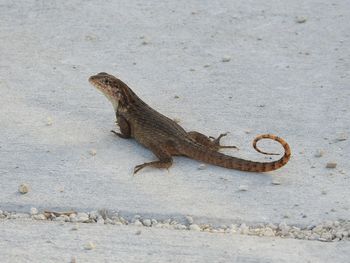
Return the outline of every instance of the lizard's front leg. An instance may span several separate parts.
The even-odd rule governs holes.
[[[138,172],[145,167],[149,166],[157,168],[164,168],[168,169],[172,164],[172,158],[171,154],[167,151],[166,147],[159,145],[153,145],[146,147],[148,148],[160,159],[157,161],[149,162],[145,163],[135,166],[134,171],[134,175]]]
[[[111,130],[111,132],[122,138],[126,139],[131,138],[131,131],[130,126],[126,119],[122,116],[121,115],[117,115],[117,122],[115,122],[119,125],[120,131],[120,133],[117,132],[113,130]]]
[[[192,132],[188,132],[188,134],[191,138],[197,142],[202,145],[210,148],[216,151],[217,151],[222,148],[234,148],[238,149],[238,147],[234,146],[226,146],[220,145],[220,139],[228,134],[226,133],[221,134],[216,138],[209,136],[209,137],[203,134],[196,131],[190,131]]]

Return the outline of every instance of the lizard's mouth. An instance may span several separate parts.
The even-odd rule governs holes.
[[[92,76],[89,78],[89,82],[107,98],[112,104],[115,110],[118,108],[118,102],[119,102],[116,96],[113,96],[113,93],[111,89],[110,88],[99,81],[99,78],[94,77],[96,76]]]

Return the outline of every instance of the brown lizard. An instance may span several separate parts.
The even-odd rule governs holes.
[[[111,102],[115,110],[117,122],[120,128],[120,133],[111,131],[122,138],[133,138],[150,150],[154,153],[158,160],[137,165],[134,169],[134,174],[146,166],[150,166],[158,168],[168,168],[173,164],[172,156],[185,156],[203,162],[231,169],[254,172],[266,172],[278,169],[286,164],[290,160],[291,152],[289,145],[281,138],[274,135],[268,134],[261,135],[255,138],[253,142],[253,146],[259,153],[274,155],[274,153],[270,153],[264,152],[257,148],[257,142],[262,139],[271,139],[280,143],[284,149],[284,155],[278,160],[270,162],[257,162],[238,158],[226,155],[217,151],[221,148],[235,148],[235,146],[224,146],[220,145],[220,139],[227,134],[221,134],[218,138],[208,137],[198,132],[187,132],[179,125],[174,121],[156,111],[139,98],[126,84],[119,79],[106,73],[102,72],[89,78],[89,82],[104,94]]]

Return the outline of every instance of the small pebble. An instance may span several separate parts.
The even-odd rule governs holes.
[[[91,149],[89,152],[89,153],[91,156],[95,156],[97,153],[98,152],[94,149]]]
[[[206,167],[206,164],[201,164],[198,166],[198,170],[202,170],[206,169],[207,165]]]
[[[82,223],[86,222],[89,222],[90,218],[89,220],[89,217],[87,213],[77,213],[76,220],[77,218],[77,222],[84,222]]]
[[[90,241],[91,242],[89,242],[84,245],[84,249],[87,250],[92,250],[96,248],[96,247],[94,243]]]
[[[30,213],[31,215],[35,215],[39,213],[38,212],[37,208],[33,207],[30,208]]]
[[[179,96],[177,95],[174,96],[175,99],[179,99]]]
[[[268,227],[266,227],[264,231],[264,234],[262,235],[269,237],[275,236],[275,235],[272,229]]]
[[[344,132],[340,133],[338,133],[336,139],[338,141],[344,141],[348,139],[348,134]]]
[[[229,62],[231,59],[231,57],[229,56],[225,56],[222,58],[222,62]]]
[[[238,191],[248,191],[248,186],[246,185],[240,185],[238,189],[240,190]]]
[[[150,227],[152,224],[151,220],[149,219],[143,219],[142,222],[144,226]]]
[[[319,225],[318,225],[312,229],[313,234],[314,233],[321,234],[323,230],[323,225],[321,224]]]
[[[280,179],[275,178],[272,180],[272,184],[275,185],[281,185],[281,183]]]
[[[104,219],[101,217],[99,217],[96,222],[97,224],[101,224],[101,225],[105,223]]]
[[[22,194],[24,194],[28,193],[29,189],[29,188],[28,184],[24,183],[23,183],[19,186],[18,191]]]
[[[77,231],[79,228],[78,224],[76,224],[70,229],[73,231]]]
[[[245,225],[247,224],[243,223],[242,223],[239,228],[240,233],[243,234],[248,234],[249,232],[249,227]]]
[[[332,234],[328,232],[323,232],[325,233],[322,233],[320,238],[318,239],[321,241],[331,241],[332,239]]]
[[[77,258],[74,256],[72,257],[70,262],[73,263],[77,263]]]
[[[305,23],[307,20],[307,18],[302,16],[299,16],[298,18],[297,16],[295,20],[296,22],[302,24],[300,23]]]
[[[99,215],[98,211],[93,211],[89,212],[89,217],[92,219],[96,220],[97,219]]]
[[[53,221],[61,222],[65,222],[66,220],[66,218],[69,218],[67,216],[63,215],[58,217],[53,218]]]
[[[136,226],[143,226],[143,225],[140,220],[136,219],[138,220],[136,220],[132,223]]]
[[[329,162],[326,164],[326,168],[332,168],[330,169],[336,168],[337,164],[336,162]]]
[[[51,126],[53,123],[53,121],[51,117],[47,117],[46,124],[46,126]]]
[[[140,235],[141,234],[141,230],[137,230],[135,233],[135,235]]]
[[[193,224],[194,221],[192,217],[190,216],[186,216],[186,219],[187,221],[190,225]]]
[[[210,67],[210,64],[206,64],[205,63],[204,68],[206,68]]]
[[[181,224],[178,224],[173,227],[178,230],[184,230],[188,228],[186,226]]]
[[[318,158],[322,157],[324,154],[324,150],[320,149],[319,149],[315,152],[314,156]]]
[[[191,224],[189,227],[190,230],[196,231],[200,231],[201,230],[199,226],[196,224]]]
[[[46,220],[46,218],[44,214],[36,214],[38,215],[34,215],[33,218],[36,220]]]
[[[283,218],[287,218],[285,219],[290,218],[290,214],[288,213],[286,214],[285,215],[284,213]]]
[[[290,229],[290,225],[289,227],[285,222],[283,222],[279,224],[279,229],[281,230],[281,234],[285,236],[289,233]]]

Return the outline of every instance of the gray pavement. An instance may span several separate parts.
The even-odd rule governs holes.
[[[29,1],[14,2],[3,0],[0,7],[0,210],[27,213],[32,206],[42,210],[72,210],[84,212],[103,209],[114,210],[126,217],[139,215],[157,219],[178,218],[190,215],[199,223],[216,225],[238,223],[250,225],[286,222],[290,225],[305,227],[327,221],[350,220],[350,164],[348,160],[350,125],[349,103],[350,99],[350,44],[350,3],[346,1],[234,1],[207,2],[185,1],[167,2],[120,1],[100,3],[76,0],[62,3]],[[265,174],[247,173],[210,166],[198,170],[200,163],[184,158],[176,158],[173,167],[168,171],[147,169],[132,177],[133,166],[155,158],[152,154],[133,141],[116,138],[109,131],[114,128],[114,113],[108,101],[87,83],[88,76],[101,71],[115,74],[131,86],[137,94],[153,107],[169,117],[178,119],[186,130],[197,130],[212,136],[229,131],[224,143],[239,146],[240,151],[226,151],[231,155],[258,160],[270,160],[254,152],[251,142],[256,135],[267,132],[277,134],[287,140],[291,145],[293,156],[289,164],[277,171]],[[58,231],[57,226],[49,223],[22,223],[10,222],[16,226],[3,247],[19,240],[20,236],[41,228],[51,229],[50,234]],[[333,258],[322,247],[340,247],[344,245],[306,243],[326,258]],[[302,247],[305,241],[275,239],[276,245],[289,243]],[[16,191],[21,183],[27,183],[31,190],[23,196]],[[261,146],[267,150],[281,150],[274,143],[264,142]],[[258,244],[265,238],[234,237]],[[190,231],[185,234],[197,241],[202,234]],[[327,162],[337,162],[336,169],[326,169]],[[167,231],[175,240],[180,232]],[[195,253],[208,253],[209,258],[214,255],[204,249]],[[115,231],[132,231],[126,226]],[[314,157],[320,149],[323,153],[322,157]],[[243,184],[248,191],[239,191]]]
[[[35,221],[9,220],[0,224],[0,229],[2,236],[0,240],[0,249],[6,252],[1,254],[1,262],[69,262],[73,261],[80,262],[238,262],[262,263],[273,262],[331,262],[347,262],[350,242],[341,242],[329,243],[298,240],[225,235],[197,232],[148,228],[131,226],[123,226],[83,224],[79,225],[77,230],[72,230],[72,224],[61,224],[52,222],[48,223]],[[94,248],[89,250],[85,248]]]

